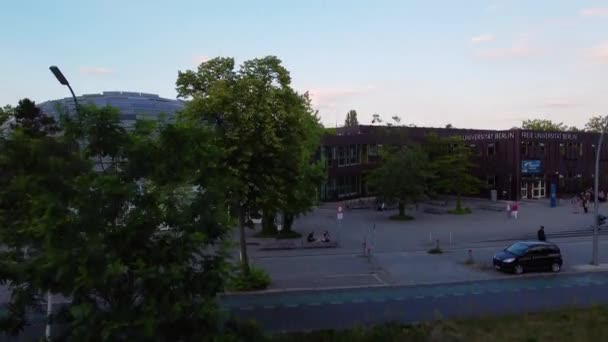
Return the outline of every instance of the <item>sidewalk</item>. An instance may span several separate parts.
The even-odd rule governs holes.
[[[509,245],[505,243],[500,247],[484,247],[472,249],[475,265],[465,265],[469,249],[449,249],[439,255],[430,255],[426,251],[410,252],[391,252],[377,253],[371,258],[363,257],[357,254],[317,255],[252,258],[252,262],[266,270],[273,280],[270,289],[278,290],[365,286],[410,285],[498,279],[511,276],[494,270],[491,265],[493,254]],[[591,240],[559,243],[564,258],[563,273],[568,273],[587,270],[580,265],[588,264],[591,257]],[[600,242],[600,262],[608,264],[608,254],[601,252],[608,250],[608,238]]]

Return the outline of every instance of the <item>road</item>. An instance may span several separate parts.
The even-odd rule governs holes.
[[[517,313],[555,309],[571,306],[588,306],[595,303],[608,304],[608,272],[587,273],[512,277],[504,279],[483,281],[421,286],[406,286],[283,292],[260,294],[242,294],[224,297],[222,301],[225,310],[235,317],[256,320],[266,332],[282,332],[348,328],[356,324],[364,324],[397,321],[406,323],[447,318],[456,318]]]

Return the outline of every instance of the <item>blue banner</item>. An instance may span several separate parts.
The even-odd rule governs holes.
[[[521,165],[521,173],[524,174],[539,174],[541,171],[541,161],[539,160],[522,160]]]

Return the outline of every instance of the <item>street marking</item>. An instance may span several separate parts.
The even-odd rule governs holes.
[[[275,305],[264,305],[263,308],[266,309],[274,309],[275,307]]]
[[[337,305],[344,304],[340,301],[330,301],[329,303],[335,305]]]
[[[287,304],[284,306],[291,308],[295,308],[299,306],[298,304]]]
[[[310,306],[320,306],[321,304],[317,302],[312,302],[307,304]]]

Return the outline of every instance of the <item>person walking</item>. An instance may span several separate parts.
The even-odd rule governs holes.
[[[582,203],[583,209],[585,214],[589,212],[588,211],[587,199],[585,196],[582,201]]]
[[[540,226],[540,228],[537,233],[538,240],[541,241],[546,241],[546,236],[544,230],[544,226]]]
[[[506,212],[507,214],[507,218],[510,219],[512,215],[511,212],[511,202],[507,202]]]
[[[517,202],[513,202],[511,205],[511,210],[513,218],[516,219],[518,218],[518,204]]]

